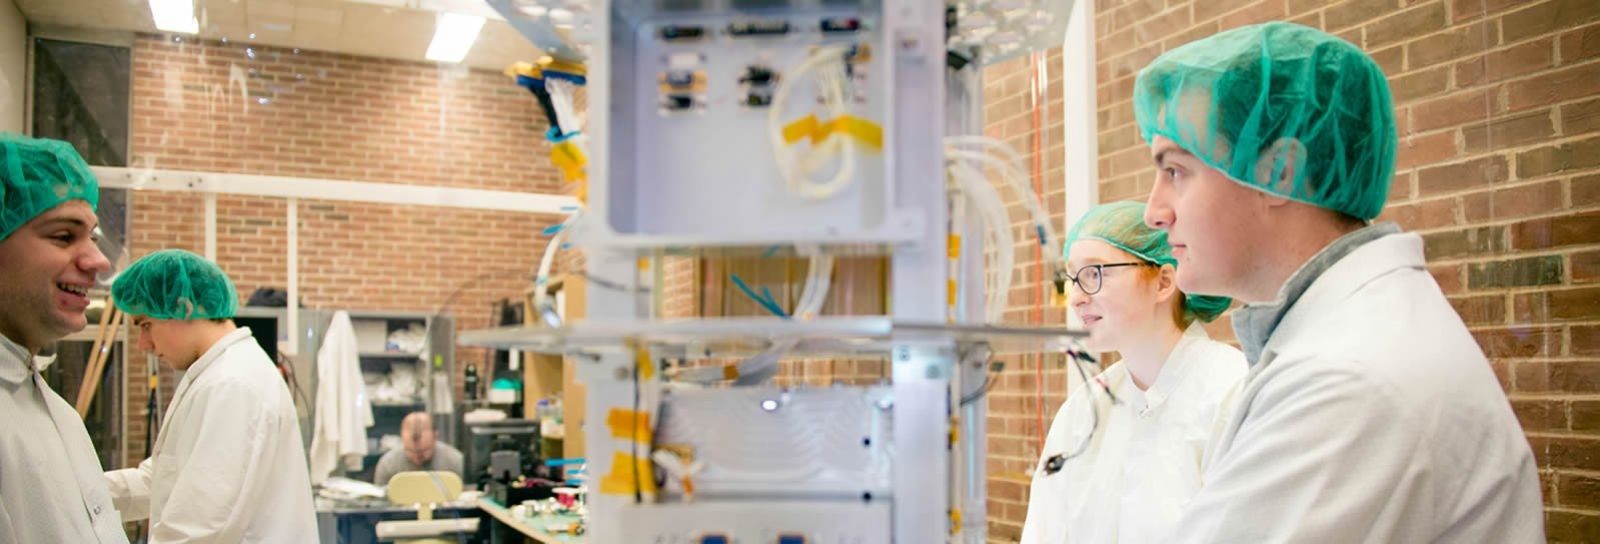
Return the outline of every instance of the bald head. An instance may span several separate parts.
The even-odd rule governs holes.
[[[419,465],[426,465],[432,460],[435,448],[436,437],[431,416],[425,412],[414,412],[407,415],[403,420],[401,426],[401,436],[406,456],[413,463]]]

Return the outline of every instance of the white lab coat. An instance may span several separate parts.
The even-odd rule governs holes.
[[[33,357],[25,348],[0,335],[0,455],[0,543],[124,543],[128,542],[101,473],[102,469],[89,436],[77,412],[56,393],[28,366]]]
[[[117,505],[128,521],[149,518],[151,543],[187,542],[316,542],[316,521],[299,424],[292,397],[271,359],[256,343],[246,327],[224,336],[185,372],[159,430],[152,456],[136,468],[107,472],[105,476]]]
[[[368,453],[366,430],[374,421],[360,368],[359,349],[350,316],[347,311],[338,311],[334,315],[324,336],[317,360],[317,384],[311,452],[311,475],[313,484],[319,484],[338,468],[341,458],[348,456],[362,456]]]
[[[1022,540],[1023,544],[1055,544],[1069,542],[1162,542],[1182,514],[1183,505],[1201,488],[1202,458],[1211,438],[1221,430],[1230,413],[1231,400],[1241,386],[1247,367],[1243,354],[1231,346],[1211,340],[1200,325],[1192,325],[1174,348],[1154,382],[1143,392],[1134,385],[1123,363],[1112,364],[1100,377],[1121,403],[1115,405],[1097,384],[1078,388],[1059,409],[1050,429],[1041,458],[1034,471]],[[1095,434],[1082,454],[1068,460],[1059,472],[1050,475],[1043,469],[1048,457],[1075,451],[1091,431]],[[1096,430],[1090,403],[1098,410],[1099,425]]]
[[[1534,456],[1486,359],[1425,268],[1422,239],[1414,234],[1393,234],[1365,244],[1332,265],[1290,306],[1252,367],[1236,411],[1209,457],[1205,487],[1194,497],[1171,542],[1266,543],[1299,542],[1479,542],[1512,543],[1543,542],[1543,512]]]

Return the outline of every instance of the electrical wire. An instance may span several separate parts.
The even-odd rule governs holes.
[[[1014,240],[1011,221],[997,189],[985,179],[981,171],[957,159],[949,165],[951,176],[964,196],[970,200],[984,228],[986,271],[984,278],[985,293],[989,296],[985,302],[985,322],[998,323],[1002,321],[1008,304],[1008,295],[1014,273]]]
[[[783,137],[783,124],[781,116],[800,76],[812,71],[817,71],[817,83],[823,99],[823,105],[832,119],[839,119],[849,114],[848,79],[845,73],[847,59],[850,49],[842,46],[820,47],[779,81],[768,110],[768,131],[779,172],[790,192],[805,199],[820,200],[834,196],[848,187],[854,175],[856,150],[844,137],[829,137],[817,142],[803,155],[797,157]],[[839,164],[833,178],[820,183],[810,177],[832,158],[839,155]]]

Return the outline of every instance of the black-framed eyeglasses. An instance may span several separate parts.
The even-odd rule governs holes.
[[[1104,270],[1108,268],[1135,266],[1150,266],[1149,262],[1134,262],[1108,263],[1089,265],[1078,269],[1076,273],[1067,273],[1067,277],[1086,295],[1095,295],[1103,286]]]

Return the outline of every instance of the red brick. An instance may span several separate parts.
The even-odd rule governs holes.
[[[1563,469],[1600,470],[1600,438],[1530,436],[1529,441],[1539,466]]]
[[[1429,70],[1411,73],[1390,79],[1390,87],[1393,100],[1396,105],[1403,105],[1424,98],[1432,97],[1445,90],[1449,83],[1449,69],[1445,67],[1439,67]]]
[[[1471,325],[1490,325],[1501,324],[1505,322],[1506,306],[1505,297],[1500,295],[1450,298],[1450,302],[1452,306],[1466,324]]]
[[[1561,69],[1544,74],[1539,77],[1514,81],[1507,84],[1507,107],[1512,111],[1522,110],[1572,99],[1590,97],[1595,93],[1596,82],[1600,80],[1600,63],[1590,63]],[[1600,7],[1600,1],[1594,4]]]
[[[1471,18],[1481,17],[1488,13],[1496,13],[1510,7],[1527,4],[1527,0],[1452,0],[1452,8],[1453,20],[1458,23]]]
[[[1517,249],[1546,249],[1574,245],[1589,244],[1600,241],[1600,211],[1591,211],[1549,218],[1533,219],[1514,224],[1509,227],[1511,247]]]
[[[1514,367],[1517,372],[1517,389],[1521,392],[1569,392],[1576,395],[1591,391],[1600,386],[1600,362],[1531,362],[1529,363],[1515,363]]]
[[[1424,197],[1478,188],[1507,180],[1509,175],[1506,157],[1496,155],[1453,164],[1424,168],[1418,172],[1418,181],[1419,195]]]
[[[1503,252],[1507,247],[1507,230],[1501,227],[1476,227],[1462,230],[1431,233],[1424,235],[1425,253],[1430,261],[1469,256],[1478,256]]]
[[[1514,295],[1514,321],[1518,323],[1549,323],[1584,320],[1593,320],[1600,316],[1600,287],[1587,287],[1583,288],[1556,290]]]
[[[1600,20],[1600,4],[1591,0],[1550,0],[1545,2],[1533,3],[1528,8],[1509,12],[1502,17],[1502,30],[1504,39],[1509,43],[1514,43],[1530,37],[1545,35],[1558,30],[1578,26],[1591,21]]]
[[[1169,37],[1179,33],[1192,26],[1191,10],[1186,6],[1169,10],[1148,19],[1130,28],[1133,32],[1136,45],[1160,42]]]
[[[1590,476],[1568,473],[1560,473],[1556,486],[1558,493],[1558,502],[1562,507],[1571,508],[1600,509],[1600,478]]]
[[[1464,151],[1469,154],[1520,146],[1550,139],[1555,136],[1555,127],[1551,110],[1541,110],[1526,114],[1497,118],[1487,123],[1463,127]]]
[[[1600,282],[1600,250],[1581,253],[1576,253],[1571,256],[1570,272],[1573,284],[1577,285]]]
[[[1412,69],[1427,67],[1440,63],[1461,58],[1484,51],[1498,44],[1498,29],[1496,20],[1489,20],[1429,36],[1406,44],[1408,65]],[[1549,44],[1548,40],[1546,46],[1548,52]],[[1457,84],[1463,87],[1467,85]]]
[[[1465,217],[1468,224],[1492,220],[1511,219],[1545,214],[1562,207],[1564,196],[1563,182],[1557,181],[1550,181],[1473,194],[1465,196]]]
[[[1429,267],[1429,271],[1443,293],[1450,295],[1461,293],[1464,289],[1462,266],[1458,265],[1437,265]]]
[[[1576,135],[1600,131],[1600,98],[1583,102],[1570,103],[1560,106],[1560,114],[1563,133],[1567,135]]]
[[[1397,151],[1396,164],[1396,170],[1406,170],[1422,165],[1436,164],[1454,158],[1457,154],[1456,138],[1454,132],[1439,132],[1425,136],[1413,136],[1400,138]]]
[[[1571,427],[1573,431],[1585,432],[1600,431],[1600,400],[1574,400],[1571,404]]]
[[[1329,6],[1323,15],[1327,31],[1338,31],[1392,13],[1399,9],[1399,4],[1394,0],[1350,0]]]
[[[1412,204],[1393,206],[1386,209],[1380,217],[1381,221],[1394,221],[1407,230],[1425,230],[1458,224],[1457,212],[1459,208],[1458,199],[1454,198],[1428,200]]]
[[[1186,30],[1160,41],[1164,49],[1169,50],[1173,49],[1177,47],[1218,33],[1219,29],[1217,21],[1213,20],[1195,25]]]
[[[1519,325],[1507,328],[1487,329],[1476,330],[1472,333],[1487,357],[1495,359],[1519,358],[1556,357],[1562,355],[1563,333],[1559,327],[1535,327]]]
[[[1246,7],[1223,16],[1219,23],[1220,28],[1224,30],[1237,27],[1277,20],[1281,20],[1287,17],[1286,4],[1283,0],[1261,0]]]
[[[1551,40],[1547,39],[1531,42],[1494,52],[1456,64],[1456,87],[1465,88],[1491,82],[1495,82],[1536,72],[1549,68],[1553,63]]]
[[[1544,400],[1527,400],[1512,398],[1511,404],[1524,431],[1565,431],[1568,427],[1565,402]]]
[[[1129,27],[1162,11],[1165,6],[1164,0],[1133,0],[1117,7],[1109,12],[1110,16],[1109,21],[1111,30],[1102,34],[1107,34]],[[1101,13],[1105,15],[1106,11],[1102,9]]]
[[[1490,90],[1484,89],[1455,94],[1426,101],[1412,106],[1413,122],[1411,129],[1417,132],[1425,132],[1471,122],[1488,120],[1490,116],[1500,111]]]
[[[1365,27],[1366,48],[1376,48],[1426,34],[1442,28],[1445,22],[1445,8],[1443,2],[1435,2],[1406,10],[1373,22]],[[1330,29],[1337,28],[1329,14],[1327,25]]]
[[[1572,64],[1595,58],[1600,56],[1600,25],[1593,25],[1588,27],[1571,31],[1563,34],[1559,38],[1560,64],[1565,65]]]

